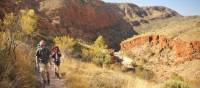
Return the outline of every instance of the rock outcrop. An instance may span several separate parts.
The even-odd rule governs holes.
[[[136,47],[138,47],[145,44],[146,43],[152,44],[150,45],[153,46],[157,46],[157,44],[159,49],[160,49],[159,53],[160,52],[166,48],[167,47],[169,47],[171,50],[171,52],[175,52],[175,54],[176,60],[175,58],[176,63],[181,63],[189,60],[200,59],[200,41],[185,41],[178,39],[174,40],[174,39],[167,38],[166,36],[162,35],[146,35],[142,36],[134,37],[128,40],[121,43],[121,49],[124,51],[128,50],[133,49]]]
[[[199,71],[197,70],[200,68],[196,66],[196,65],[200,66],[198,62],[195,66],[197,67],[193,68],[190,68],[194,65],[190,62],[195,62],[200,61],[200,41],[187,41],[179,39],[174,39],[170,38],[165,35],[159,35],[148,34],[144,35],[141,35],[134,37],[122,42],[120,45],[121,45],[121,54],[122,54],[127,57],[132,59],[134,64],[136,64],[143,67],[148,70],[152,71],[154,74],[154,79],[161,81],[163,80],[170,79],[171,75],[175,73],[182,76],[185,80],[194,80],[198,82],[198,79],[193,76],[191,76],[190,71],[195,72]],[[189,65],[190,65],[190,67],[186,67]],[[188,78],[191,77],[193,78]]]
[[[161,6],[149,6],[147,7],[143,7],[143,8],[147,14],[148,15],[148,19],[151,20],[159,19],[163,19],[175,16],[180,16],[177,12],[169,8],[168,8]]]

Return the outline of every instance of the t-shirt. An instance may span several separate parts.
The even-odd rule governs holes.
[[[38,49],[36,55],[38,59],[39,57],[39,61],[42,63],[47,64],[50,58],[49,59],[50,55],[50,52],[48,48],[40,48]]]

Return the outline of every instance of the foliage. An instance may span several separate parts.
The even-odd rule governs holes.
[[[34,18],[35,21],[34,22],[30,20],[29,16],[30,16],[30,12],[34,10],[24,10],[24,13],[29,13],[29,15],[25,15],[21,13],[19,14],[10,13],[5,15],[4,19],[0,22],[0,41],[1,39],[0,46],[0,78],[1,78],[0,82],[0,86],[3,88],[35,88],[37,85],[37,81],[35,77],[34,71],[33,56],[33,52],[31,51],[34,51],[31,47],[24,43],[22,43],[26,41],[22,40],[27,38],[26,34],[27,35],[28,35],[33,32],[34,29],[33,24],[35,25],[36,23],[36,19]],[[31,31],[27,28],[28,29],[23,29],[24,27],[23,28],[24,25],[28,26],[31,30]],[[27,16],[27,20],[26,18]]]
[[[81,4],[85,4],[87,1],[88,0],[80,0]]]
[[[0,34],[1,43],[0,44],[0,78],[1,78],[0,82],[0,86],[3,88],[23,88],[27,87],[30,88],[35,88],[37,84],[36,84],[37,82],[34,76],[34,69],[32,61],[33,60],[32,55],[31,48],[27,46],[26,48],[22,43],[18,41],[15,41],[9,32],[5,32]]]
[[[171,78],[163,83],[161,86],[161,88],[192,88],[186,83],[185,83],[183,78],[182,77],[175,73],[174,72],[171,76]]]
[[[92,46],[92,47],[96,48],[100,48],[105,49],[107,48],[107,46],[102,36],[99,36],[96,40]]]
[[[20,14],[16,14],[12,13],[6,14],[4,19],[3,20],[2,25],[1,23],[2,27],[0,27],[4,30],[2,31],[18,32],[19,33],[21,32],[25,34],[30,35],[32,32],[33,34],[34,29],[36,28],[37,18],[35,14],[34,10],[30,9],[31,10],[22,10],[21,9]]]
[[[108,51],[107,46],[105,43],[105,41],[104,41],[102,36],[99,36],[94,43],[95,44],[90,45],[90,47],[84,48],[82,50],[82,54],[86,61],[91,61],[96,64],[100,66],[102,66],[104,64],[109,64],[111,61],[111,57],[109,53],[109,49]]]
[[[183,77],[182,77],[175,73],[174,72],[171,76],[171,79],[180,81],[184,81]]]
[[[22,31],[23,31],[27,34],[31,34],[34,30],[36,28],[37,18],[35,14],[34,10],[30,9],[32,10],[22,10],[20,11],[21,13],[20,25],[22,29]]]
[[[169,80],[165,82],[161,85],[161,87],[159,88],[191,88],[188,84],[182,81],[176,80]]]
[[[62,36],[60,37],[56,37],[54,40],[55,44],[58,45],[61,50],[61,51],[64,55],[68,56],[72,55],[72,54],[74,50],[74,46],[76,45],[76,41],[72,38],[69,36]]]

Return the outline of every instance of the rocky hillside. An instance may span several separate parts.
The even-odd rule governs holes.
[[[138,26],[144,23],[148,23],[154,20],[160,19],[164,19],[175,16],[180,16],[178,13],[165,7],[140,7],[134,4],[123,3],[119,4],[111,3],[106,3],[102,1],[98,0],[17,0],[19,1],[11,0],[2,0],[0,4],[1,7],[0,12],[2,18],[5,13],[12,11],[18,11],[19,9],[30,8],[34,9],[38,16],[38,27],[36,32],[38,36],[37,37],[45,38],[51,40],[52,37],[62,35],[69,35],[75,38],[82,39],[89,42],[94,40],[100,35],[104,36],[107,43],[111,48],[119,49],[119,43],[123,40],[128,38],[136,34],[137,34],[133,29],[134,26]]]
[[[200,56],[200,30],[199,21],[200,17],[194,16],[196,17],[184,17],[172,18],[165,20],[160,20],[149,24],[143,25],[135,29],[140,35],[136,36],[133,37],[126,40],[121,43],[121,51],[127,56],[133,59],[134,63],[141,65],[145,68],[152,71],[156,74],[157,78],[163,80],[163,79],[167,79],[174,73],[176,73],[180,75],[185,79],[196,83],[200,82],[199,78],[200,76],[199,72],[200,62],[199,64]],[[194,74],[194,76],[192,76],[192,71]]]

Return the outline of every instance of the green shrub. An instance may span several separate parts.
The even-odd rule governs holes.
[[[36,28],[37,18],[35,14],[34,10],[30,9],[31,10],[23,10],[19,11],[21,12],[20,24],[22,31],[26,33],[27,34],[31,34],[34,30]]]
[[[82,54],[83,58],[87,61],[91,61],[97,65],[102,66],[104,64],[110,64],[111,62],[111,57],[107,48],[107,45],[105,43],[105,41],[104,41],[102,36],[99,36],[94,43],[95,44],[90,45],[89,47],[85,48],[82,49]]]
[[[76,39],[74,39],[69,36],[60,36],[62,37],[58,37],[54,38],[54,41],[56,45],[58,45],[61,51],[64,55],[65,56],[71,56],[74,50],[74,46],[78,43],[74,40]]]
[[[81,4],[85,4],[87,1],[88,0],[80,0]]]
[[[180,81],[184,81],[183,77],[182,77],[175,73],[174,72],[171,76],[171,79]]]
[[[191,88],[188,84],[182,81],[176,80],[169,80],[165,82],[161,85],[161,87],[159,88]]]

